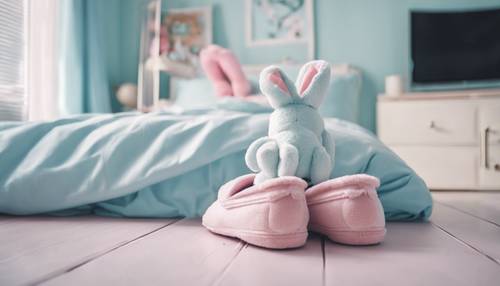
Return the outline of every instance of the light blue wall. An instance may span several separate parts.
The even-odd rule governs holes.
[[[108,77],[110,89],[114,96],[114,89],[121,84],[122,78],[121,69],[122,71],[121,60],[122,56],[120,52],[122,39],[121,36],[121,22],[122,14],[120,10],[120,0],[108,0],[104,1],[100,1],[96,2],[100,9],[105,12],[101,14],[106,15],[104,20],[105,26],[101,28],[104,30],[106,42],[106,48],[105,61],[107,64]],[[111,106],[113,111],[120,111],[121,106],[113,95],[111,98]]]
[[[103,30],[105,51],[103,56],[109,82],[110,89],[113,91],[121,84],[128,82],[137,83],[137,75],[140,40],[140,26],[142,18],[143,7],[149,0],[99,0],[94,4],[103,12],[96,17],[102,17],[101,22],[106,23],[100,28]],[[113,92],[111,100],[113,112],[121,111],[121,106],[116,99]]]
[[[341,62],[348,62],[361,68],[364,73],[363,109],[365,116],[361,118],[363,125],[373,130],[375,129],[375,107],[376,95],[384,90],[384,76],[391,74],[401,74],[408,79],[409,71],[409,9],[426,9],[430,10],[449,9],[472,9],[490,7],[500,7],[500,0],[353,0],[319,0],[315,9],[317,21],[317,55],[334,63]]]
[[[397,73],[407,77],[409,62],[409,9],[471,9],[491,7],[500,7],[500,0],[315,0],[316,56],[334,63],[350,63],[362,69],[364,74],[361,124],[371,130],[375,130],[375,107],[376,95],[384,90],[384,77],[389,74]],[[279,48],[247,48],[244,39],[244,0],[164,0],[164,9],[199,6],[213,4],[213,28],[214,42],[233,50],[244,64],[267,63],[280,60],[282,52]],[[139,39],[140,8],[147,0],[121,0],[121,16],[120,48],[121,55],[119,72],[121,81],[136,82]]]
[[[145,4],[148,3],[148,0],[120,0],[120,10],[122,16],[120,20],[121,29],[120,30],[121,43],[120,47],[121,57],[121,66],[122,80],[125,82],[137,82],[138,65],[140,44],[140,33]]]

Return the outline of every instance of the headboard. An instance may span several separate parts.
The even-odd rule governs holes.
[[[354,67],[349,64],[332,64],[332,77],[350,73],[354,72],[357,73],[361,73],[358,69]],[[269,65],[243,65],[243,70],[246,76],[250,79],[258,79],[260,72]],[[182,80],[186,80],[185,78],[181,78],[173,76],[171,76],[169,80],[169,100],[174,103],[177,93],[176,87],[177,87],[176,81]],[[281,63],[275,64],[286,70],[294,70],[298,71],[302,65],[294,63]],[[290,75],[291,79],[295,82],[295,75]]]
[[[351,71],[358,71],[358,70],[349,64],[345,63],[346,64],[333,64],[331,65],[332,71],[332,75],[337,75],[345,73]],[[262,70],[263,69],[269,65],[243,65],[243,69],[244,73],[248,76],[258,76]],[[279,66],[285,69],[294,69],[299,70],[303,64],[283,63],[281,64],[276,64]],[[293,77],[292,80],[296,80]]]
[[[361,106],[362,82],[362,72],[348,64],[334,64],[332,67],[332,75],[330,87],[324,101],[319,110],[324,117],[334,117],[347,120],[352,122],[359,123]],[[185,109],[211,108],[216,107],[219,101],[215,95],[210,81],[204,77],[194,78],[190,79],[171,77],[170,81],[171,103],[178,107]],[[259,93],[258,82],[259,75],[261,71],[267,65],[247,65],[242,68],[252,84],[253,93]],[[301,66],[297,64],[278,64],[293,81],[297,76]],[[258,101],[261,98],[251,98]]]

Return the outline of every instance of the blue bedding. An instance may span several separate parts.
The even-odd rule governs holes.
[[[146,114],[126,113],[107,115],[84,115],[43,123],[0,123],[0,213],[23,215],[45,213],[64,215],[93,213],[101,215],[140,217],[200,217],[216,197],[216,192],[222,184],[235,177],[249,172],[244,161],[245,150],[253,140],[266,134],[268,123],[268,113],[253,113],[215,109],[176,113],[162,112]],[[331,176],[336,177],[348,174],[365,173],[378,177],[382,183],[378,190],[387,220],[410,220],[428,218],[432,209],[431,196],[423,181],[399,158],[367,131],[357,125],[334,119],[325,119],[326,127],[336,141],[336,166]]]

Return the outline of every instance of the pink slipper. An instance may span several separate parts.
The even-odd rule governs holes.
[[[281,177],[269,180],[259,185],[252,185],[256,174],[249,174],[237,178],[225,184],[219,191],[218,198],[207,210],[203,216],[202,223],[206,228],[215,233],[238,238],[251,244],[267,248],[279,249],[300,247],[305,244],[308,235],[307,228],[309,217],[304,189],[308,186],[305,181],[296,177]]]
[[[345,176],[323,182],[310,188],[306,191],[306,195],[310,216],[309,229],[326,235],[333,241],[346,244],[355,245],[367,245],[380,243],[384,239],[386,231],[385,226],[385,219],[382,206],[375,190],[380,184],[379,180],[375,177],[363,174],[357,175]]]
[[[229,96],[244,97],[250,95],[251,91],[251,85],[244,73],[241,65],[235,55],[229,50],[216,45],[209,45],[200,52],[200,61],[203,69],[213,85],[216,93],[219,96]]]

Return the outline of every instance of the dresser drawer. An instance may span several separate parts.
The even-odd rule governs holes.
[[[487,144],[492,145],[500,145],[500,103],[492,103],[488,102],[480,104],[479,115],[479,124],[480,128],[479,133],[480,131],[484,137],[484,133],[488,128]]]
[[[482,104],[480,109],[479,122],[480,130],[482,137],[480,149],[481,151],[480,170],[479,175],[480,185],[482,189],[496,190],[500,190],[500,104]]]
[[[493,190],[500,191],[500,145],[490,145],[489,148],[487,166],[485,166],[483,161],[479,169],[479,180],[481,189],[489,190]]]
[[[398,146],[389,146],[397,154],[425,181],[429,188],[434,189],[477,189],[478,183],[478,173],[477,169],[479,158],[478,150],[474,147],[440,147]]]
[[[443,101],[431,100],[425,101],[378,102],[378,133],[381,140],[386,143],[391,144],[408,144],[413,145],[420,144],[439,145],[443,144],[452,145],[468,145],[477,144],[479,135],[476,126],[476,115],[477,105],[470,101],[452,100]]]

